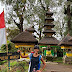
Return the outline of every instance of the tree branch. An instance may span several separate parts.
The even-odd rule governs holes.
[[[37,33],[37,30],[36,32],[38,36],[41,34]]]
[[[12,19],[19,29],[20,29],[20,24],[18,24],[12,17]]]
[[[41,5],[44,10],[45,10],[45,7],[43,5],[41,0],[40,1]]]

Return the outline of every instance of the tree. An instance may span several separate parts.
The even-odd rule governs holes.
[[[37,23],[38,27],[37,34],[41,40],[42,35],[43,37],[42,31],[43,33],[43,26],[45,22],[44,20],[45,18],[45,14],[48,10],[48,6],[54,13],[54,16],[53,16],[56,20],[54,22],[55,26],[54,29],[56,32],[56,38],[57,36],[60,37],[61,40],[64,36],[65,29],[65,25],[66,25],[64,18],[64,12],[63,7],[64,9],[64,2],[66,1],[62,0],[54,0],[56,1],[50,0],[51,1],[45,0],[37,0],[37,4],[35,5],[33,2],[31,3],[32,0],[31,0],[29,4],[31,5],[29,5],[31,8],[29,10],[30,13],[28,14],[32,15],[30,14],[31,12],[33,16],[33,14],[35,15],[33,17],[37,15],[38,19],[37,20],[33,18],[34,20],[30,21],[32,20],[29,21],[32,22],[31,24],[35,21],[36,22],[35,26]],[[28,16],[31,17],[32,17],[32,16]],[[29,17],[28,19],[30,19]],[[32,9],[32,7],[33,7],[33,8]],[[59,11],[59,9],[60,9],[60,10]],[[39,25],[39,23],[40,23],[40,24]],[[32,19],[32,18],[31,18],[31,19]]]
[[[14,22],[20,30],[20,32],[23,32],[23,28],[24,16],[25,6],[26,0],[1,0],[1,2],[3,2],[7,7],[6,8],[7,10],[10,9],[8,13],[7,19],[7,23],[10,24]]]
[[[48,0],[42,1],[44,0],[36,0],[38,1],[34,0],[28,0],[28,4],[27,2],[28,5],[26,6],[27,8],[27,10],[26,10],[28,13],[29,14],[27,18],[26,18],[29,24],[35,25],[34,26],[37,32],[36,31],[36,35],[39,37],[36,37],[40,40],[43,36],[43,33],[42,33],[44,29],[43,30],[45,21],[45,15],[48,10],[49,2]],[[45,4],[46,3],[48,4]],[[46,6],[45,7],[45,5],[46,5]]]
[[[23,23],[25,19],[27,20],[28,24],[31,24],[36,26],[37,24],[39,26],[37,31],[40,31],[38,32],[37,33],[37,34],[41,40],[41,36],[42,34],[41,35],[42,31],[44,22],[45,14],[45,9],[43,5],[41,0],[38,1],[38,0],[37,1],[38,4],[35,4],[36,0],[35,1],[33,0],[21,0],[23,1],[17,0],[0,0],[5,3],[6,6],[11,6],[6,8],[8,9],[9,7],[10,9],[10,10],[8,14],[9,16],[7,18],[8,22],[7,20],[7,23],[10,24],[14,22],[20,30],[21,33],[23,30]],[[37,16],[37,20],[36,18]],[[37,7],[37,5],[38,5],[38,6]],[[18,20],[17,21],[17,19],[18,19]],[[35,23],[36,23],[36,24],[35,25]]]
[[[56,34],[54,36],[59,40],[60,40],[64,37],[64,33],[66,28],[66,22],[64,18],[65,17],[64,12],[64,5],[66,1],[67,0],[54,0],[56,1],[51,1],[50,6],[51,9],[54,14],[53,16],[54,20],[54,22],[53,22],[55,25],[56,26],[52,29],[56,31]]]
[[[64,14],[66,14],[67,20],[67,28],[65,34],[69,33],[72,37],[72,9],[71,4],[72,6],[71,2],[72,2],[71,0],[67,0],[67,8],[65,8],[65,10]]]
[[[7,28],[7,31],[8,35],[7,36],[8,40],[10,40],[14,38],[14,37],[20,33],[19,29],[17,28],[13,29]]]
[[[8,52],[17,52],[17,49],[16,49],[14,44],[12,43],[13,42],[7,41],[8,47]],[[1,52],[7,52],[6,45],[7,44],[3,44],[1,47]]]
[[[8,18],[8,22],[6,23],[10,23],[10,24],[14,22],[20,30],[21,33],[23,30],[23,26],[26,26],[25,25],[25,21],[26,23],[27,21],[27,26],[33,26],[33,24],[37,32],[36,33],[38,39],[40,40],[43,36],[42,31],[43,33],[44,28],[43,30],[44,27],[43,26],[45,22],[44,20],[45,18],[45,13],[47,12],[48,8],[49,7],[54,13],[54,18],[56,18],[56,21],[54,21],[55,26],[56,25],[54,29],[57,33],[56,32],[56,36],[58,36],[59,37],[60,35],[60,38],[64,37],[64,32],[66,31],[62,29],[65,28],[66,23],[65,22],[63,18],[64,18],[64,15],[62,15],[63,13],[63,9],[61,8],[64,8],[64,2],[66,2],[66,0],[49,0],[51,1],[47,0],[20,0],[22,1],[18,0],[0,0],[3,2],[8,6],[9,5],[11,9],[9,13],[9,16],[6,18]],[[59,9],[59,13],[58,11]],[[23,22],[24,24],[24,25],[23,25]]]

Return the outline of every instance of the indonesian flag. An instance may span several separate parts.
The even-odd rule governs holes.
[[[5,32],[6,34],[5,29],[5,25],[4,14],[4,10],[0,15],[0,46],[1,48],[2,44],[6,44],[6,35]]]

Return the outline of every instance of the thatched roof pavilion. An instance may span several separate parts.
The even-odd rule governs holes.
[[[32,33],[36,32],[35,28],[34,30],[34,26],[31,27],[25,30],[26,31],[30,32],[35,38],[37,37]]]
[[[65,38],[61,39],[63,40],[57,45],[60,45],[62,49],[66,49],[67,47],[67,49],[72,48],[71,45],[72,47],[72,35],[71,37],[68,33]]]
[[[42,45],[57,45],[58,41],[59,42],[56,38],[52,37],[45,37],[39,41],[39,44]]]
[[[27,31],[23,31],[25,32],[20,33],[15,37],[11,40],[14,44],[15,42],[16,47],[19,46],[29,46],[37,44],[38,42],[34,37],[32,34]]]
[[[31,33],[32,33],[36,32],[34,28],[34,26],[31,27],[25,30],[27,31]]]

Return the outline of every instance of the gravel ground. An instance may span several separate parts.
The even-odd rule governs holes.
[[[54,64],[50,63],[46,63],[46,67],[44,71],[42,72],[72,72],[72,65],[59,64],[55,63],[57,64],[53,63]],[[42,66],[42,65],[41,64],[41,66]]]

